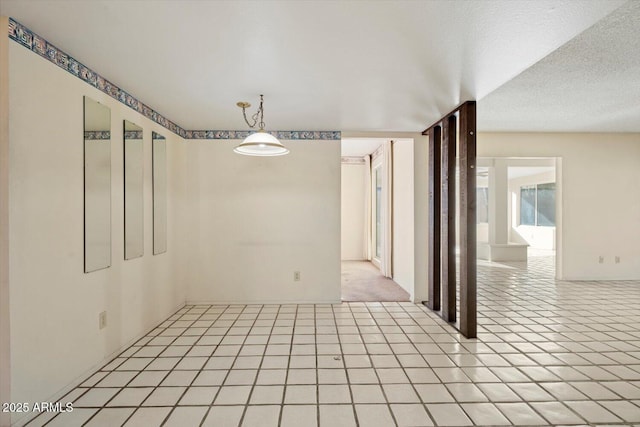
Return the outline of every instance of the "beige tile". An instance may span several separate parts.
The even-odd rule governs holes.
[[[318,384],[347,384],[347,375],[345,369],[339,368],[341,369],[318,369]]]
[[[418,384],[414,386],[423,403],[445,403],[454,402],[454,399],[445,386],[441,384]]]
[[[426,380],[432,379],[436,376],[426,368],[424,373],[414,373],[409,370],[406,371],[401,368],[382,368],[380,369],[374,369],[381,383],[391,384],[408,383],[410,382],[409,376],[416,380],[425,379],[421,382],[435,382]],[[433,377],[429,376],[433,374]]]
[[[98,411],[98,409],[78,408],[70,412],[64,412],[59,414],[49,422],[46,426],[49,427],[64,427],[81,426],[91,417]]]
[[[319,405],[319,411],[320,427],[334,427],[338,426],[343,427],[353,427],[357,426],[355,417],[354,410],[352,405]]]
[[[256,370],[248,370],[240,369],[242,370],[233,369],[229,371],[224,383],[224,385],[251,385],[255,382],[258,371]]]
[[[550,424],[580,424],[584,423],[584,420],[576,415],[576,414],[563,404],[559,402],[534,402],[529,405],[546,419]]]
[[[407,384],[385,384],[382,386],[388,402],[393,403],[419,403],[420,401],[418,396],[411,385]]]
[[[586,420],[591,423],[612,423],[621,422],[622,420],[596,402],[590,401],[569,401],[564,403]]]
[[[315,405],[284,405],[282,409],[282,415],[280,427],[296,427],[303,426],[313,427],[318,425],[317,420],[317,409]]]
[[[284,401],[285,404],[313,404],[317,403],[317,389],[315,385],[288,385],[286,389]]]
[[[256,384],[261,385],[271,385],[286,384],[287,370],[283,369],[261,369],[258,373]]]
[[[351,399],[350,390],[348,385],[318,385],[319,399],[319,404],[336,403],[350,403]]]
[[[144,387],[140,388],[136,387],[137,388],[125,388],[120,391],[106,406],[129,406],[136,407],[140,405],[154,389],[150,387]]]
[[[199,371],[171,371],[160,384],[162,386],[188,386],[192,383]]]
[[[232,385],[234,386],[222,386],[219,391],[214,403],[216,405],[246,404],[252,387],[250,386]]]
[[[545,420],[538,415],[530,406],[525,403],[498,403],[494,405],[501,411],[503,415],[507,417],[512,424],[517,425],[542,425],[546,424]]]
[[[188,388],[178,403],[178,405],[211,405],[220,387],[202,386],[195,386]]]
[[[634,403],[627,401],[599,401],[598,403],[617,416],[626,422],[640,422],[640,406],[638,406],[639,402]]]
[[[360,426],[381,427],[386,427],[394,425],[394,421],[387,405],[360,405],[356,404],[355,407],[358,420]]]
[[[348,377],[351,384],[375,384],[380,382],[376,374],[376,370],[372,368],[356,368],[347,370]]]
[[[250,406],[247,407],[242,423],[242,427],[255,427],[274,426],[278,425],[281,407],[277,405],[261,406]]]
[[[378,385],[371,384],[369,385],[351,385],[351,390],[353,398],[353,403],[386,403],[386,401],[382,391],[382,388]]]
[[[142,406],[171,406],[176,405],[178,401],[186,389],[186,387],[158,387],[152,392],[142,404]]]
[[[509,386],[511,388],[525,401],[533,402],[534,401],[551,401],[555,400],[554,397],[547,392],[541,387],[534,383],[510,383]]]
[[[561,382],[543,383],[545,382],[539,384],[548,392],[552,395],[558,400],[562,401],[573,400],[585,400],[589,398],[569,384]]]
[[[238,427],[244,411],[244,406],[212,406],[209,412],[203,422],[202,427]]]
[[[280,385],[263,386],[257,385],[252,390],[250,399],[249,404],[278,404],[282,403],[283,399],[284,391],[284,386]]]
[[[446,384],[446,386],[449,391],[454,397],[458,402],[485,402],[489,400],[476,385],[468,383],[452,383],[450,384]]]
[[[398,425],[399,426],[434,426],[423,404],[392,404],[391,408]]]
[[[168,407],[159,407],[157,408],[139,408],[134,413],[127,421],[124,427],[159,427],[168,415],[172,408]]]
[[[472,422],[458,404],[426,404],[426,408],[431,415],[438,426],[469,426],[474,424]]]
[[[199,407],[175,407],[162,427],[177,427],[194,426],[200,424],[209,408],[204,406]]]
[[[92,427],[109,427],[117,425],[122,425],[133,412],[135,408],[103,408],[88,422],[83,426]]]
[[[139,372],[119,371],[112,371],[99,382],[95,387],[123,387],[127,385]]]
[[[496,406],[490,403],[466,403],[461,405],[464,410],[476,425],[510,425],[511,423],[505,417],[496,407]]]
[[[74,408],[91,407],[99,407],[103,406],[114,396],[122,389],[119,388],[97,388],[89,390],[74,402]]]
[[[314,369],[288,369],[287,383],[292,385],[317,384],[317,371]]]

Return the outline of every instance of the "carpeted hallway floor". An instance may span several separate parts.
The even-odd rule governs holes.
[[[385,301],[406,302],[410,301],[410,296],[405,290],[392,280],[381,275],[378,269],[368,261],[342,261],[341,285],[342,289],[342,301],[355,302],[370,301],[383,302]]]

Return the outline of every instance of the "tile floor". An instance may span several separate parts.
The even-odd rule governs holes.
[[[640,282],[562,282],[553,280],[553,258],[538,257],[525,264],[492,264],[479,262],[479,339],[467,340],[423,306],[406,303],[345,303],[337,305],[275,305],[185,306],[61,400],[74,402],[74,411],[54,416],[43,414],[29,426],[223,426],[353,426],[580,425],[640,425]]]

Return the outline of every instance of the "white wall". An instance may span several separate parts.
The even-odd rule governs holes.
[[[180,287],[184,281],[178,266],[179,232],[173,227],[169,228],[168,253],[152,257],[151,212],[151,155],[150,138],[152,129],[166,136],[168,147],[168,195],[169,215],[175,225],[180,223],[176,192],[184,183],[177,172],[184,144],[180,138],[14,42],[9,42],[9,209],[9,280],[11,304],[11,402],[52,401],[84,375],[96,368],[115,352],[152,328],[185,303],[185,293]],[[83,94],[111,107],[112,151],[112,264],[110,268],[87,274],[83,273]],[[123,261],[123,180],[122,123],[124,118],[144,128],[145,169],[144,174],[145,207],[144,257],[128,261]],[[108,312],[108,327],[98,330],[98,314],[104,310]]]
[[[428,300],[428,258],[429,254],[428,249],[429,193],[428,189],[429,175],[428,164],[429,158],[428,151],[428,136],[418,134],[414,138],[414,267],[414,290],[413,301],[417,303]]]
[[[477,242],[489,243],[489,225],[488,221],[483,223],[476,223],[476,238]],[[479,188],[489,188],[489,181],[488,176],[476,176],[476,186]],[[480,164],[477,165],[480,166]]]
[[[190,238],[188,262],[187,300],[195,302],[340,302],[340,170],[341,164],[340,141],[283,141],[291,151],[288,156],[264,158],[243,156],[233,153],[232,148],[240,141],[188,141],[186,145],[188,153],[188,194]],[[293,271],[301,271],[301,281],[293,282]]]
[[[555,170],[544,173],[516,178],[510,179],[508,183],[509,193],[509,242],[528,244],[531,248],[551,250],[555,250],[556,236],[556,226],[541,226],[519,225],[520,195],[520,187],[538,184],[556,182]],[[558,202],[556,197],[556,203]]]
[[[341,167],[341,260],[365,260],[365,240],[366,242],[365,217],[366,213],[365,206],[366,201],[365,192],[368,191],[370,186],[367,179],[366,166],[364,163],[343,163]]]
[[[8,47],[9,41],[8,37],[0,37],[0,402],[11,402],[11,388],[10,315],[9,264],[9,210],[8,206],[9,198],[9,131],[8,127],[9,115],[8,78]],[[0,34],[6,35],[8,30],[8,18],[0,15]],[[0,426],[6,426],[10,424],[10,413],[0,411]]]
[[[561,157],[562,170],[557,172],[561,190],[555,194],[562,205],[562,234],[559,238],[560,279],[611,279],[640,279],[640,212],[640,134],[516,133],[478,133],[478,157]],[[600,256],[604,256],[604,263],[597,262]],[[620,256],[620,263],[615,263],[615,256]]]
[[[393,141],[393,214],[392,218],[393,226],[393,280],[408,292],[413,299],[414,294],[414,163],[414,144],[413,139],[398,139]]]

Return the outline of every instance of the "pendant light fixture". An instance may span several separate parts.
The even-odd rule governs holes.
[[[242,143],[235,147],[234,152],[239,154],[253,156],[278,156],[288,154],[289,150],[275,137],[264,130],[265,123],[263,117],[264,113],[263,104],[263,95],[260,95],[260,104],[258,110],[252,117],[253,124],[247,118],[246,109],[252,106],[247,102],[239,102],[235,105],[242,108],[244,120],[250,128],[254,128],[257,124],[259,129],[244,139]]]

